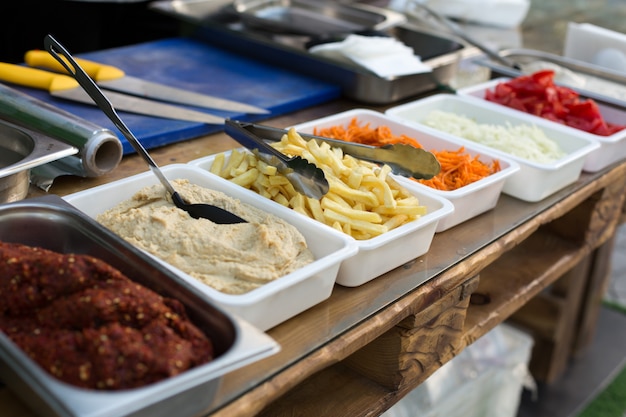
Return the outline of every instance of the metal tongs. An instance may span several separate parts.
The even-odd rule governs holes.
[[[299,156],[289,157],[271,146],[249,129],[254,125],[231,120],[225,120],[225,132],[238,142],[253,152],[262,160],[268,164],[276,167],[280,173],[286,176],[297,191],[312,198],[320,199],[329,191],[329,184],[325,177],[323,170]]]
[[[380,147],[361,144],[307,134],[299,133],[305,140],[314,140],[327,143],[333,147],[341,148],[345,153],[357,158],[376,163],[389,165],[395,174],[418,179],[430,179],[439,173],[441,168],[439,162],[431,152],[410,145],[400,144],[387,145]],[[313,182],[317,187],[321,182],[320,175],[316,170],[322,171],[306,161],[289,158],[268,144],[266,141],[279,141],[288,131],[284,129],[231,120],[226,120],[226,133],[251,150],[263,150],[290,165],[288,168],[295,171],[294,175],[300,181]],[[274,162],[268,162],[274,166]]]

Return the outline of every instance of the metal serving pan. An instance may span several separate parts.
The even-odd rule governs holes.
[[[117,268],[133,280],[163,295],[180,300],[185,306],[191,320],[213,340],[216,356],[213,361],[162,381],[139,388],[116,391],[102,391],[81,389],[57,380],[28,358],[10,339],[0,332],[0,379],[40,415],[65,417],[192,416],[209,411],[222,375],[228,372],[275,353],[278,349],[276,342],[258,330],[215,307],[206,298],[166,269],[160,267],[146,255],[110,232],[57,196],[48,196],[0,205],[0,240],[41,247],[63,253],[80,253],[95,256]]]
[[[343,4],[335,1],[321,0],[238,0],[233,3],[234,10],[239,16],[244,24],[254,27],[278,32],[320,36],[338,33],[349,33],[370,30],[382,30],[406,22],[405,15],[390,10],[355,4]]]
[[[543,62],[563,68],[572,72],[585,82],[582,86],[571,81],[554,81],[558,83],[573,89],[583,96],[611,105],[626,109],[626,74],[606,68],[554,54],[530,49],[516,48],[499,51],[499,55],[517,64],[521,70],[504,65],[491,59],[485,58],[476,59],[476,63],[483,65],[491,69],[495,73],[510,77],[517,77],[530,71],[524,71],[524,66]]]
[[[43,164],[77,153],[78,149],[70,145],[0,118],[0,203],[16,201],[25,198],[28,192],[30,181],[30,169]]]
[[[156,0],[149,5],[152,9],[177,18],[189,24],[191,36],[211,44],[269,64],[283,67],[305,75],[335,83],[341,87],[344,96],[361,102],[378,105],[393,103],[442,86],[447,86],[456,73],[458,61],[477,55],[479,49],[464,45],[451,36],[444,36],[411,23],[402,23],[377,32],[385,36],[392,36],[412,48],[422,61],[432,68],[432,72],[393,77],[381,77],[355,64],[342,63],[309,53],[308,48],[312,43],[333,39],[333,35],[318,36],[298,34],[279,33],[275,31],[249,27],[242,21],[241,17],[228,11],[234,6],[231,2],[204,0]]]

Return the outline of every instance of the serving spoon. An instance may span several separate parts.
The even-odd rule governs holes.
[[[100,89],[63,46],[49,34],[44,39],[44,47],[67,71],[89,95],[97,105],[122,133],[136,151],[144,160],[169,193],[176,207],[187,212],[194,218],[204,218],[219,224],[231,224],[247,222],[235,214],[216,206],[207,204],[187,204],[174,188],[140,142],[118,115],[111,103]]]

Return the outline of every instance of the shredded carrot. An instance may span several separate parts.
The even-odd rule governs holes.
[[[441,167],[439,174],[428,180],[416,180],[421,183],[435,189],[449,191],[457,189],[500,171],[501,167],[498,160],[494,160],[490,166],[479,160],[479,155],[473,157],[465,152],[465,147],[454,150],[431,151],[440,163]],[[424,147],[416,139],[405,135],[394,135],[388,126],[370,127],[370,123],[362,124],[354,117],[346,127],[339,125],[314,130],[315,135],[375,146],[382,146],[388,144],[402,143],[420,148]]]
[[[355,117],[350,122],[347,127],[337,125],[322,129],[314,128],[314,135],[333,138],[346,141],[376,146],[382,146],[388,144],[402,143],[414,146],[418,148],[422,148],[422,146],[417,140],[406,135],[393,135],[389,127],[385,126],[379,126],[375,128],[370,127],[369,123],[362,126]]]
[[[501,170],[499,160],[494,160],[491,167],[479,160],[479,156],[472,157],[466,153],[464,147],[462,147],[455,151],[434,151],[433,153],[440,163],[441,167],[440,173],[434,177],[428,180],[417,180],[421,183],[436,189],[449,191],[454,190],[477,181]]]

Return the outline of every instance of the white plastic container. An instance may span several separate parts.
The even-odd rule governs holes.
[[[330,296],[341,262],[357,253],[357,248],[353,241],[343,234],[332,229],[320,227],[319,223],[309,219],[275,203],[194,166],[183,164],[172,164],[161,168],[165,176],[170,180],[185,178],[195,184],[222,192],[245,203],[249,204],[280,217],[293,225],[302,233],[315,257],[315,261],[283,277],[244,294],[236,295],[222,293],[198,281],[187,274],[162,261],[155,259],[172,270],[198,288],[223,309],[244,319],[262,330],[266,330],[300,313],[326,299]],[[133,176],[66,196],[65,200],[93,218],[123,201],[128,199],[143,187],[160,183],[152,172],[145,172]]]
[[[563,50],[563,56],[573,59],[582,61],[618,72],[626,73],[626,34],[589,23],[579,23],[570,21],[567,26],[567,30]]]
[[[603,136],[590,133],[571,127],[566,126],[556,122],[548,121],[551,123],[563,127],[572,131],[577,135],[599,143],[600,145],[597,149],[591,152],[586,156],[583,170],[589,172],[597,172],[618,161],[626,158],[626,129],[609,136]],[[495,106],[506,107],[493,102],[487,102],[484,98],[487,90],[493,90],[497,84],[510,80],[510,78],[503,77],[473,86],[464,88],[457,91],[458,94],[464,96],[481,100],[490,105]],[[626,111],[597,102],[600,112],[606,121],[617,124],[626,124]],[[538,116],[527,114],[531,118],[545,120]],[[514,110],[522,114],[526,114],[518,110]]]
[[[380,126],[387,126],[394,135],[406,135],[415,139],[428,151],[456,150],[464,146],[467,153],[473,156],[479,155],[482,162],[489,165],[496,159],[500,161],[501,170],[480,180],[456,190],[449,191],[437,190],[405,177],[395,176],[404,187],[413,188],[445,198],[453,204],[454,212],[439,221],[436,232],[441,232],[470,219],[495,207],[506,179],[520,169],[517,163],[509,159],[494,155],[490,152],[476,151],[473,145],[461,143],[452,136],[441,132],[425,131],[418,127],[409,125],[382,113],[366,109],[355,109],[329,116],[294,126],[299,132],[312,134],[315,128],[324,128],[340,125],[347,126],[354,117],[363,124],[368,124],[373,128]]]
[[[421,123],[432,110],[439,110],[469,117],[479,123],[502,125],[535,125],[543,130],[549,138],[557,142],[566,155],[553,163],[545,164],[538,163],[462,138],[454,136],[462,143],[473,146],[477,150],[508,158],[518,163],[521,169],[506,179],[502,192],[522,200],[530,202],[540,201],[576,181],[580,175],[587,156],[600,147],[598,142],[570,128],[508,108],[471,97],[448,94],[439,94],[388,109],[386,114],[417,126],[426,131],[440,132]]]
[[[357,255],[342,262],[337,279],[337,283],[344,286],[355,287],[365,283],[428,252],[438,225],[438,222],[454,211],[454,207],[451,202],[439,196],[414,189],[409,189],[410,193],[418,198],[421,204],[427,206],[427,214],[418,219],[369,240],[354,240],[358,248]]]
[[[357,240],[347,235],[343,235],[348,239],[358,248],[357,254],[342,261],[339,270],[336,283],[345,286],[353,287],[361,285],[397,267],[426,253],[429,249],[439,221],[454,212],[454,207],[448,200],[430,193],[426,193],[420,190],[407,188],[412,194],[418,198],[421,204],[427,206],[427,214],[414,221],[405,224],[383,234],[367,240]],[[215,154],[189,162],[194,165],[204,170],[209,170],[215,158]],[[293,210],[294,215],[315,223],[322,228],[335,231],[334,229]],[[242,191],[260,197],[253,191],[241,187]],[[267,199],[269,203],[285,209],[285,207],[271,200]]]

